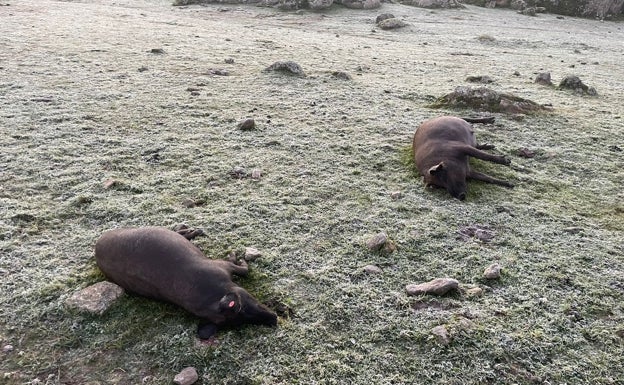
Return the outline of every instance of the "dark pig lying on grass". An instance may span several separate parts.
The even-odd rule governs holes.
[[[479,180],[507,187],[514,187],[511,183],[497,179],[471,169],[468,162],[469,156],[501,164],[509,165],[511,161],[503,156],[489,154],[481,150],[492,148],[488,146],[478,146],[471,126],[466,120],[455,117],[444,116],[425,121],[417,128],[413,140],[413,154],[416,167],[424,178],[426,187],[435,186],[445,188],[452,196],[460,200],[465,200],[467,187],[466,182],[467,178]]]
[[[274,326],[278,324],[276,314],[260,303],[245,290],[232,281],[232,274],[243,276],[249,272],[246,264],[238,265],[231,261],[221,260],[210,260],[184,236],[174,231],[158,227],[116,229],[105,232],[95,245],[95,257],[98,266],[109,279],[129,291],[143,296],[176,304],[202,319],[198,329],[199,338],[206,339],[214,335],[219,327],[246,324],[253,324]]]

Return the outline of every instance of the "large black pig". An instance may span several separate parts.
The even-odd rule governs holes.
[[[416,167],[424,178],[425,186],[436,186],[444,188],[454,197],[460,200],[464,200],[466,196],[467,185],[466,180],[468,178],[487,182],[507,187],[514,187],[511,183],[497,179],[471,169],[468,162],[470,156],[480,159],[506,165],[510,165],[510,160],[503,156],[490,154],[481,150],[491,146],[478,146],[471,125],[464,119],[448,116],[442,116],[425,121],[416,130],[413,140],[413,154]]]
[[[124,228],[106,231],[95,244],[95,257],[98,266],[109,279],[129,291],[147,297],[172,303],[203,319],[198,328],[198,337],[205,339],[214,335],[219,327],[243,324],[277,325],[277,315],[260,303],[245,290],[232,281],[232,274],[244,276],[248,271],[246,264],[238,265],[228,260],[210,260],[184,236],[174,231],[159,227],[143,227],[139,228]]]

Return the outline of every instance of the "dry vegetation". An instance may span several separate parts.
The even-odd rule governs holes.
[[[531,18],[509,11],[469,7],[464,10],[434,11],[389,4],[374,12],[336,8],[324,13],[285,13],[266,8],[229,6],[172,7],[167,0],[76,1],[6,0],[0,8],[0,288],[1,381],[7,383],[128,384],[167,384],[183,366],[196,366],[204,384],[391,384],[414,383],[477,384],[620,384],[624,375],[624,195],[622,191],[624,135],[622,24],[544,15]],[[102,231],[118,226],[171,225],[183,222],[208,232],[195,242],[211,257],[223,257],[233,247],[254,246],[266,254],[242,285],[265,301],[276,300],[291,306],[295,316],[282,319],[278,328],[249,327],[221,332],[218,346],[199,346],[194,337],[196,320],[172,306],[127,296],[100,318],[68,311],[63,302],[76,290],[102,279],[93,261],[93,244]],[[497,81],[490,87],[553,106],[553,112],[516,119],[500,114],[495,125],[476,125],[477,137],[513,159],[511,168],[479,162],[479,169],[517,184],[513,190],[472,182],[466,202],[455,201],[442,191],[425,191],[408,159],[411,137],[420,120],[441,114],[467,115],[472,112],[435,110],[425,107],[472,75],[488,75]],[[484,295],[471,298],[465,291],[445,298],[407,297],[404,285],[452,276],[465,288],[483,287]],[[572,73],[598,90],[598,97],[583,97],[533,83],[536,72],[550,71],[555,82]],[[308,77],[291,77],[261,71],[278,59],[298,62]],[[372,253],[365,241],[382,230],[398,244],[391,255]],[[389,11],[411,25],[393,32],[374,29],[375,15]],[[460,227],[474,224],[485,226],[496,234],[490,243],[458,237]],[[496,260],[504,267],[501,280],[489,283],[480,278],[484,268]],[[430,330],[444,324],[453,340],[440,345]],[[239,131],[235,124],[246,117],[256,118],[257,131]],[[256,169],[262,170],[261,180],[232,177]],[[383,274],[363,274],[366,264],[381,266]],[[332,77],[334,70],[350,73],[351,81]],[[533,158],[518,156],[524,147],[535,153]],[[118,181],[111,189],[102,187],[108,178]],[[204,204],[187,208],[189,199]],[[224,68],[229,76],[213,74]]]

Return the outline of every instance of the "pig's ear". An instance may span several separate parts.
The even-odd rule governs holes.
[[[219,309],[224,313],[239,313],[242,307],[241,304],[241,298],[237,293],[231,292],[225,295],[219,302]]]
[[[433,166],[428,170],[429,174],[434,175],[439,172],[444,170],[445,168],[446,167],[444,162],[440,162],[440,163],[434,166]]]

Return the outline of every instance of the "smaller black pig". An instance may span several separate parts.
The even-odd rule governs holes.
[[[454,197],[460,200],[465,200],[467,187],[466,182],[467,178],[479,180],[512,188],[513,184],[470,169],[468,161],[469,156],[505,165],[510,165],[510,160],[502,156],[489,154],[480,149],[492,148],[488,146],[478,146],[471,126],[466,120],[449,116],[442,116],[425,121],[416,130],[413,140],[413,153],[415,164],[421,175],[423,175],[426,187],[435,186],[444,188]]]
[[[232,274],[243,276],[248,272],[247,264],[237,265],[231,261],[209,259],[182,234],[160,227],[143,227],[139,228],[124,228],[106,231],[95,244],[95,258],[98,266],[109,279],[129,291],[143,296],[176,304],[202,319],[198,329],[199,338],[206,339],[214,335],[220,326],[233,326],[246,323],[273,326],[277,325],[277,315],[260,303],[245,290],[232,281]]]

